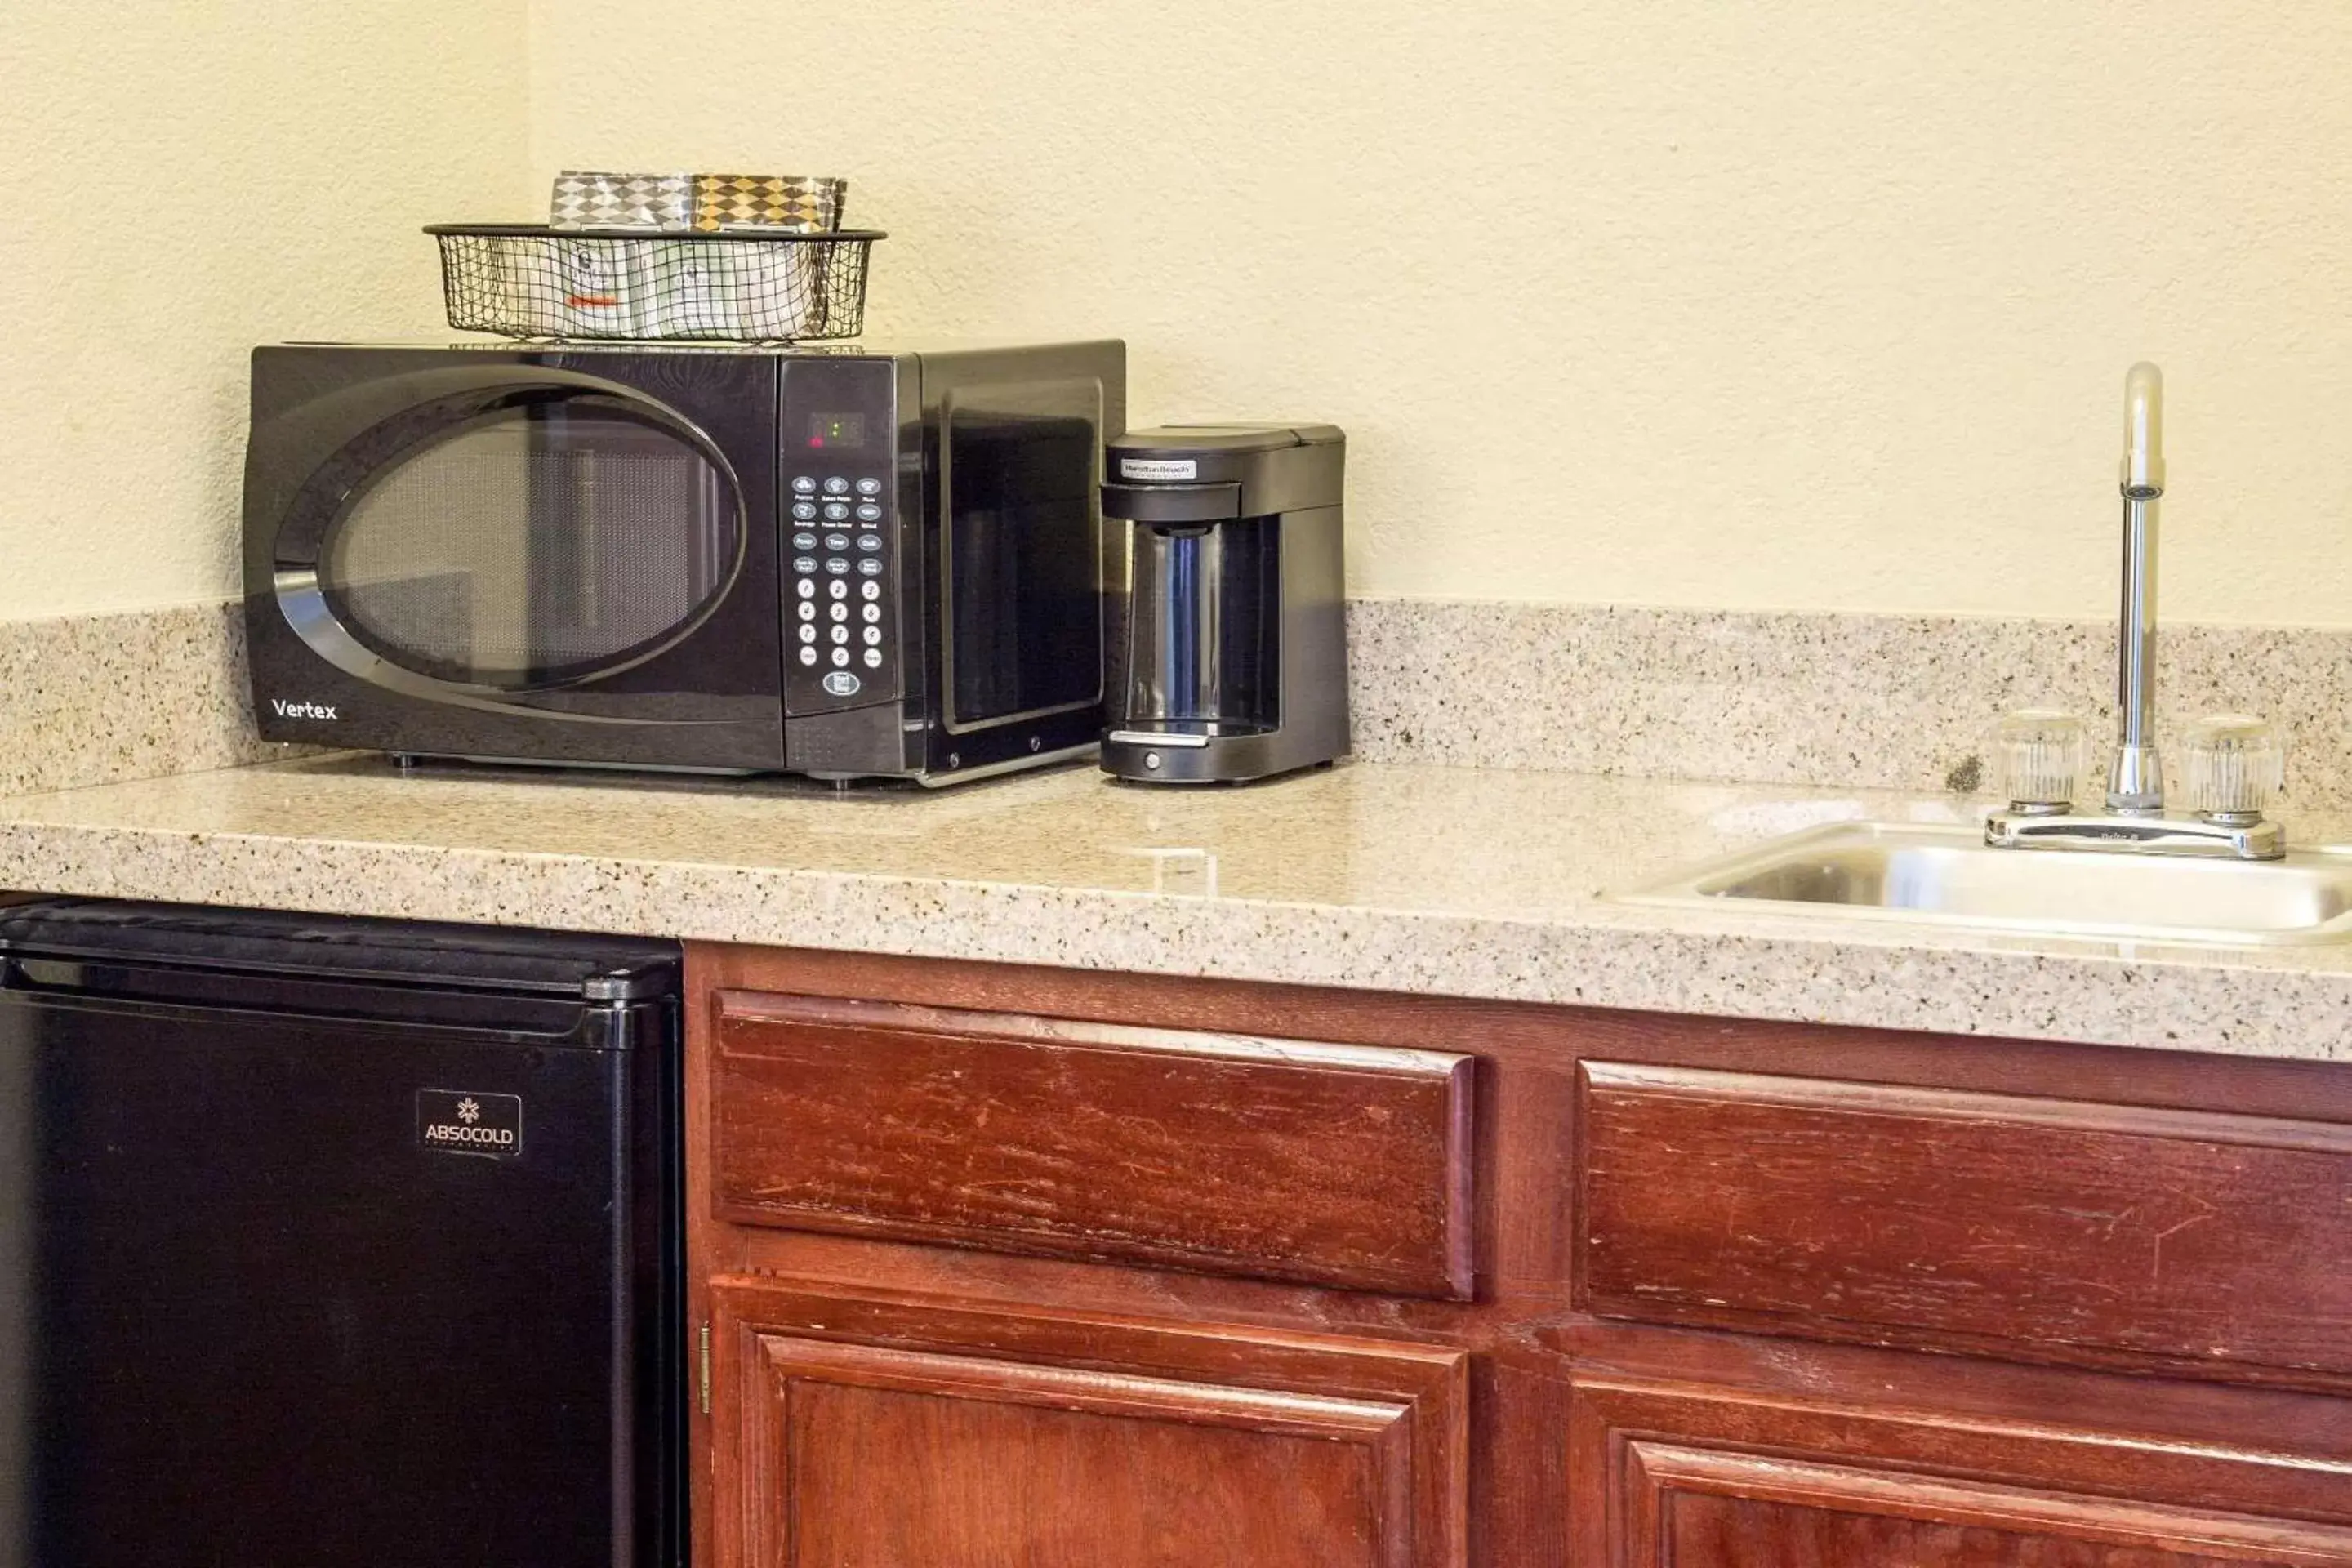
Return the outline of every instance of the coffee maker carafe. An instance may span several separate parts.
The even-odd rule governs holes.
[[[1342,544],[1343,433],[1334,426],[1167,426],[1129,433],[1108,443],[1103,511],[1129,522],[1129,588],[1124,685],[1100,752],[1103,771],[1126,781],[1193,784],[1250,781],[1334,761],[1349,748]]]

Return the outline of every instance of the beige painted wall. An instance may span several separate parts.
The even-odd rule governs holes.
[[[163,0],[72,5],[9,0],[0,14],[0,620],[176,602],[235,594],[247,350],[271,339],[444,331],[432,242],[415,229],[428,220],[528,210],[525,0]]]
[[[0,152],[12,181],[0,254],[0,618],[195,599],[232,592],[247,347],[269,338],[438,332],[428,218],[534,212],[554,167],[737,165],[853,174],[856,217],[892,228],[876,274],[875,325],[906,334],[1118,332],[1132,343],[1137,419],[1262,414],[1338,419],[1354,434],[1352,582],[1360,592],[1750,606],[2096,615],[2113,600],[2112,477],[2121,369],[2142,353],[2167,365],[2174,395],[2164,610],[2176,618],[2352,624],[2352,8],[2339,0],[1983,0],[1964,7],[1892,0],[1228,1],[1048,7],[888,0],[819,9],[745,0],[165,1],[10,9],[0,20]]]
[[[1137,418],[1264,414],[1337,419],[1352,433],[1352,578],[1358,591],[1664,604],[2063,614],[2111,613],[2120,381],[2131,359],[2158,358],[2173,383],[2165,613],[2190,618],[2352,624],[2352,10],[2343,0],[1111,0],[1052,6],[881,0],[821,6],[754,0],[540,0],[533,9],[533,166],[711,167],[850,174],[856,217],[894,231],[877,256],[874,321],[906,332],[1118,333],[1131,342]]]

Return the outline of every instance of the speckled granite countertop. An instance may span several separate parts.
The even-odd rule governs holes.
[[[848,793],[793,781],[723,784],[446,769],[401,776],[378,759],[321,758],[0,799],[0,888],[583,929],[817,947],[2352,1061],[2352,946],[2227,951],[2033,940],[1784,915],[1627,906],[1599,896],[1793,829],[1841,818],[1958,822],[1969,813],[1956,798],[1776,785],[1671,784],[1557,773],[1367,763],[1244,791],[1182,793],[1108,785],[1088,770],[1066,770],[930,793],[887,787]]]

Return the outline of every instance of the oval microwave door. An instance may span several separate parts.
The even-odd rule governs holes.
[[[665,420],[648,406],[598,395],[544,388],[415,406],[350,442],[314,476],[280,536],[277,589],[289,623],[317,651],[349,672],[381,685],[485,696],[580,687],[652,658],[689,635],[719,605],[742,569],[748,537],[744,500],[725,459],[688,426]]]

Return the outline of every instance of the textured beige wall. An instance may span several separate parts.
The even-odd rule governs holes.
[[[534,201],[528,174],[524,0],[161,0],[72,5],[9,0],[0,7],[0,620],[176,602],[234,594],[248,348],[265,340],[443,331],[432,243],[415,229],[433,218],[510,215]]]
[[[2352,7],[2342,0],[1212,0],[1037,6],[892,0],[785,7],[761,0],[540,0],[533,9],[533,164],[841,172],[855,177],[854,216],[894,231],[877,255],[874,321],[895,331],[1118,332],[1132,343],[1137,418],[1264,414],[1339,420],[1353,436],[1352,582],[1359,591],[1700,605],[2111,614],[2120,379],[2136,356],[2162,362],[2173,384],[2165,613],[2205,619],[2352,624]]]
[[[2112,602],[2112,475],[2121,369],[2142,353],[2166,364],[2173,387],[2165,613],[2200,619],[2352,624],[2352,24],[2344,0],[1986,0],[1963,7],[1886,0],[1580,0],[1433,7],[1394,0],[1237,0],[1046,7],[881,0],[829,8],[694,0],[649,8],[615,0],[169,0],[143,5],[10,6],[0,19],[0,618],[187,600],[232,591],[247,346],[277,337],[428,334],[439,327],[426,219],[535,211],[543,175],[562,164],[748,166],[851,174],[856,216],[894,229],[877,268],[875,325],[905,333],[1119,333],[1132,343],[1137,419],[1260,414],[1339,419],[1354,434],[1352,581],[1360,592],[1722,605],[2097,615]]]

